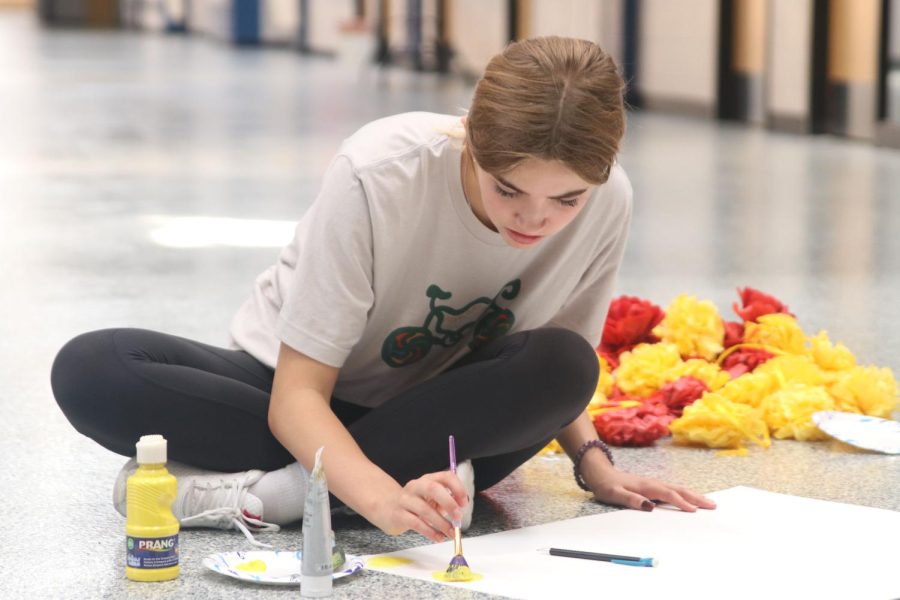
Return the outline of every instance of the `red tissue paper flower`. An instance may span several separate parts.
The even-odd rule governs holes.
[[[739,308],[736,302],[732,304],[736,314],[746,321],[754,321],[760,316],[768,314],[782,313],[794,316],[789,310],[787,306],[777,299],[772,296],[759,291],[753,288],[737,288],[743,307]]]
[[[615,384],[613,384],[611,393],[609,394],[608,399],[609,402],[619,402],[624,400],[628,400],[635,399],[641,401],[645,400],[642,398],[633,398],[624,392]]]
[[[662,321],[665,315],[663,310],[658,306],[644,299],[628,296],[622,296],[611,301],[605,323],[600,346],[596,349],[604,356],[614,369],[618,364],[618,356],[623,352],[630,350],[635,346],[641,343],[657,343],[660,339],[652,334],[652,329]]]
[[[744,334],[744,323],[740,322],[728,321],[723,321],[725,329],[725,334],[723,344],[723,349],[727,349],[743,342]]]
[[[704,393],[710,391],[705,382],[694,377],[686,376],[666,384],[658,391],[647,400],[652,401],[659,402],[666,406],[673,415],[680,417],[684,408],[688,406],[701,397]]]
[[[721,365],[722,369],[730,374],[732,378],[736,378],[753,371],[756,367],[774,357],[774,354],[762,349],[750,348],[740,348],[725,358]]]
[[[668,425],[675,417],[669,413],[668,407],[664,403],[652,402],[646,402],[640,406],[609,411],[601,413],[594,418],[594,426],[600,438],[607,443],[616,446],[648,446],[658,439],[669,434]]]

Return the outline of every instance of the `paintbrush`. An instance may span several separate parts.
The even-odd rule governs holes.
[[[461,530],[459,521],[454,521],[454,555],[450,562],[445,574],[446,579],[462,581],[470,580],[472,576],[471,570],[462,554]],[[455,475],[457,471],[456,451],[454,436],[449,435],[449,444],[450,469]]]

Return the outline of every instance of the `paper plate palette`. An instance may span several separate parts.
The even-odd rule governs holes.
[[[900,422],[852,413],[832,411],[821,411],[813,414],[812,419],[819,428],[829,435],[848,444],[865,449],[888,454],[900,454]]]
[[[301,551],[249,551],[247,552],[237,552],[219,553],[207,556],[202,562],[205,567],[220,574],[239,580],[257,584],[301,586]],[[364,564],[361,558],[348,555],[342,569],[334,572],[333,579],[339,579],[360,571]]]

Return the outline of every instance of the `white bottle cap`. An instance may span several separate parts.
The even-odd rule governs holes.
[[[138,464],[164,464],[167,460],[167,440],[161,435],[145,435],[140,438],[136,445],[137,453],[137,460]]]

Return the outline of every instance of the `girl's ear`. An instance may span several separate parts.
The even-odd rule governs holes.
[[[467,117],[467,116],[464,116],[460,117],[460,122],[465,128]]]

